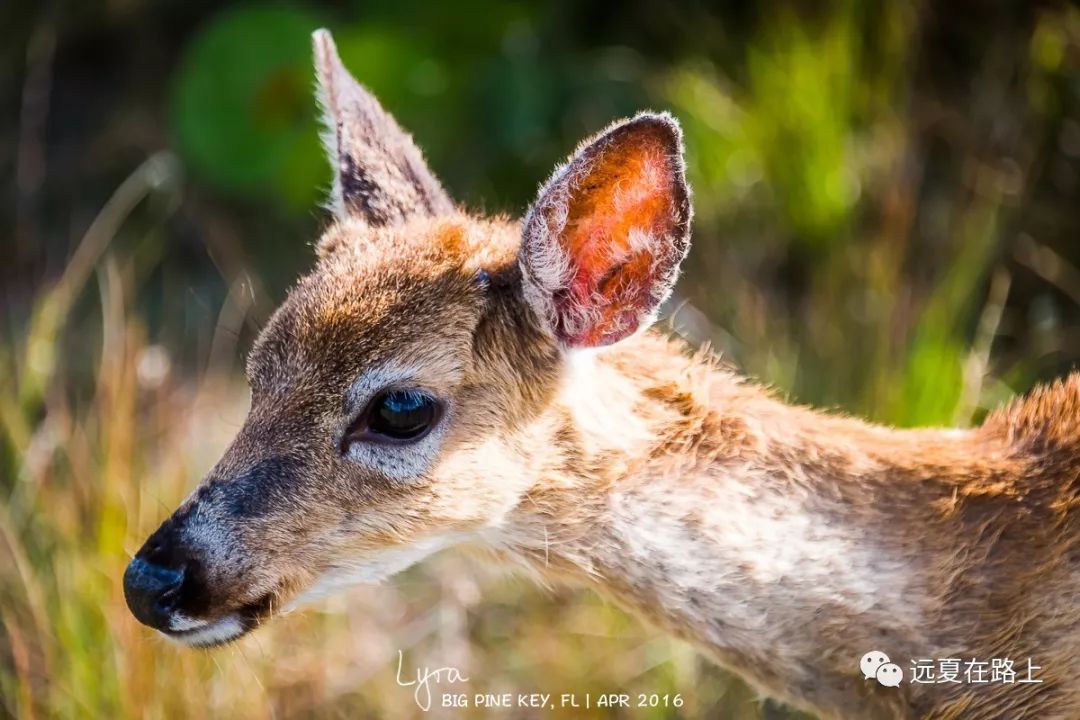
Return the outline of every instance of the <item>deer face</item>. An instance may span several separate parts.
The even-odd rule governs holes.
[[[331,201],[338,219],[320,241],[316,268],[299,282],[265,328],[248,358],[251,413],[224,456],[190,497],[143,545],[123,579],[129,607],[139,620],[186,644],[206,646],[232,641],[278,610],[346,584],[380,581],[449,544],[491,537],[528,492],[547,411],[566,371],[565,354],[574,348],[607,345],[644,328],[668,292],[686,248],[690,212],[677,125],[665,116],[645,115],[612,127],[578,152],[546,185],[524,224],[475,219],[456,211],[408,136],[343,69],[328,33],[316,33],[316,62],[328,123],[328,149],[336,177]]]

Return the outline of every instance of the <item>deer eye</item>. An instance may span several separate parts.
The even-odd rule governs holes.
[[[431,429],[439,418],[441,407],[440,403],[425,392],[409,389],[384,391],[374,398],[346,434],[342,449],[346,450],[351,442],[361,440],[397,443],[418,441]]]

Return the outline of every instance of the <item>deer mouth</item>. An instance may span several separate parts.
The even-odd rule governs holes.
[[[178,614],[172,618],[169,627],[160,631],[166,637],[185,646],[200,648],[213,648],[235,641],[254,629],[271,616],[274,602],[274,593],[268,593],[259,599],[238,609],[213,620],[197,619]]]

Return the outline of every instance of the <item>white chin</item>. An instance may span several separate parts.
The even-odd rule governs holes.
[[[244,622],[234,613],[214,621],[196,621],[185,619],[179,619],[173,622],[173,631],[161,633],[169,639],[178,643],[192,647],[210,647],[223,644],[242,636],[247,630]]]

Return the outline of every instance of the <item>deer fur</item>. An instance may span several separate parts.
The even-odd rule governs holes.
[[[166,633],[193,646],[233,640],[276,612],[354,582],[377,582],[445,547],[462,544],[547,581],[583,583],[694,646],[765,693],[828,718],[1080,718],[1078,516],[1080,468],[1080,374],[1043,388],[994,413],[979,429],[898,430],[788,404],[702,353],[645,328],[671,287],[688,245],[690,212],[678,126],[670,116],[646,114],[613,126],[586,143],[545,185],[525,221],[478,218],[452,206],[412,142],[340,64],[329,34],[319,31],[314,42],[335,177],[335,220],[318,243],[316,267],[297,284],[263,331],[250,356],[251,415],[220,462],[140,552],[182,547],[201,589]],[[862,676],[858,659],[869,650],[883,650],[906,670],[912,658],[1033,658],[1041,685],[915,684],[885,687]],[[440,425],[414,445],[343,444],[351,418],[382,386],[422,385],[447,403]]]

